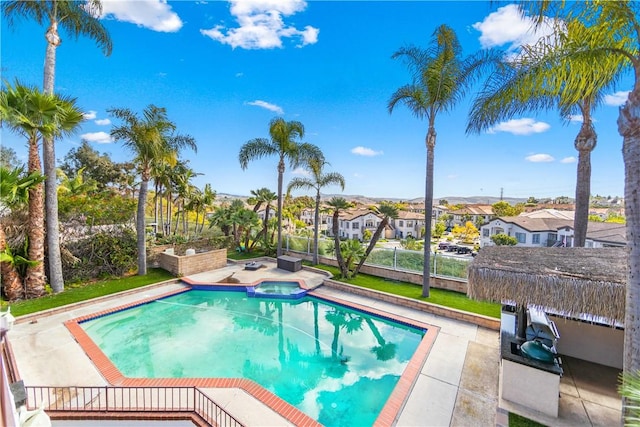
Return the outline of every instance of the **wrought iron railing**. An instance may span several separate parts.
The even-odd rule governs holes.
[[[102,412],[115,412],[119,413],[134,412],[192,412],[197,414],[207,423],[212,426],[233,427],[244,425],[195,387],[128,387],[106,386],[70,386],[64,387],[42,386],[26,386],[27,408],[31,410],[42,407],[47,411]]]

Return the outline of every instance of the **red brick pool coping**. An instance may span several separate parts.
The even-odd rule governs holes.
[[[253,381],[242,378],[133,378],[125,377],[80,326],[81,322],[103,316],[188,291],[190,287],[169,292],[66,321],[64,324],[98,370],[110,385],[129,387],[169,387],[192,386],[203,388],[240,388],[295,425],[314,426],[322,426],[317,421]],[[379,426],[391,426],[398,418],[427,358],[440,329],[438,326],[430,325],[370,307],[339,299],[316,294],[312,290],[307,294],[324,300],[377,315],[397,322],[427,330],[422,340],[380,413],[374,425]],[[183,277],[184,282],[190,285],[231,288],[230,287],[246,288],[260,282],[279,279],[262,279],[251,284],[229,283],[220,284],[200,283]],[[299,282],[302,288],[307,289],[302,280],[286,280]]]

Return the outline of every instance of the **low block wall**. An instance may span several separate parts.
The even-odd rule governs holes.
[[[422,274],[407,271],[395,270],[383,267],[371,266],[364,264],[360,271],[363,273],[383,278],[421,285],[423,280]],[[447,278],[431,276],[430,283],[430,287],[454,291],[467,295],[468,283],[464,280],[458,280],[451,278]],[[320,256],[319,261],[323,264],[331,265],[338,268],[337,260]],[[308,260],[312,260],[312,256],[295,252],[289,252],[290,255]]]
[[[191,255],[179,256],[164,252],[158,253],[158,259],[160,268],[164,269],[179,277],[195,274],[224,267],[227,263],[227,249],[219,249],[198,253]]]
[[[325,278],[324,285],[333,288],[354,294],[365,296],[389,302],[398,305],[403,306],[430,313],[470,323],[493,330],[500,331],[500,319],[490,317],[462,311],[408,298],[368,289],[354,286],[341,282]]]

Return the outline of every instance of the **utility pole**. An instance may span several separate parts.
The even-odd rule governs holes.
[[[503,199],[503,187],[501,187],[500,194],[500,201],[504,200]]]

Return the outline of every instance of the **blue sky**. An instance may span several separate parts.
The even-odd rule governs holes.
[[[103,22],[113,38],[113,54],[107,58],[90,39],[75,40],[63,32],[63,43],[57,50],[56,93],[76,97],[87,118],[78,134],[56,142],[56,154],[59,161],[84,138],[117,161],[130,160],[131,154],[108,137],[112,124],[107,109],[125,107],[139,113],[150,104],[165,107],[181,133],[195,137],[199,152],[184,151],[181,155],[199,175],[193,182],[201,188],[208,182],[219,193],[249,195],[250,190],[265,187],[277,190],[276,157],[251,162],[245,172],[240,168],[237,155],[242,145],[253,138],[268,137],[268,121],[277,116],[304,123],[306,133],[304,141],[320,146],[330,164],[324,170],[342,173],[346,180],[345,194],[411,199],[424,197],[426,121],[416,118],[401,104],[389,115],[387,108],[388,99],[397,88],[410,82],[410,74],[401,61],[390,58],[397,49],[410,45],[426,48],[436,27],[444,23],[455,29],[466,55],[491,46],[509,50],[536,39],[527,20],[520,17],[509,3],[474,1],[349,1],[253,0],[215,1],[104,0]],[[469,97],[454,110],[437,116],[434,187],[435,198],[453,196],[489,196],[534,197],[574,196],[577,153],[572,143],[579,129],[579,119],[565,124],[555,112],[526,114],[480,135],[465,135]],[[592,155],[592,194],[622,196],[624,183],[621,141],[616,124],[618,109],[631,87],[630,79],[624,79],[595,113],[598,144]],[[45,51],[44,28],[22,19],[9,29],[3,19],[1,47],[2,79],[41,86]],[[2,143],[15,149],[21,158],[26,159],[26,142],[2,128]],[[285,183],[307,171],[286,169]],[[341,193],[338,187],[325,187],[323,193]]]

